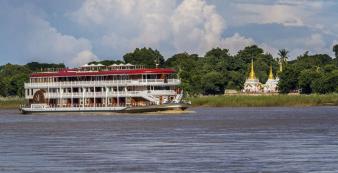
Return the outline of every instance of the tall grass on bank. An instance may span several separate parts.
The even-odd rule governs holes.
[[[192,106],[199,106],[222,107],[263,107],[286,106],[338,106],[338,94],[328,94],[326,95],[254,95],[238,95],[206,96],[191,98]]]
[[[24,104],[24,98],[16,97],[0,97],[0,109],[12,109],[17,108],[22,104]]]

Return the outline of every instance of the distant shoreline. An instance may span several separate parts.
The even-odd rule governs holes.
[[[338,94],[331,94],[321,95],[313,94],[311,95],[228,95],[208,96],[194,97],[190,98],[193,107],[251,107],[293,107],[316,106],[338,106]]]
[[[318,106],[338,106],[338,94],[331,94],[321,95],[313,94],[311,95],[227,95],[207,96],[193,97],[189,99],[192,103],[192,107],[295,107]],[[1,97],[0,100],[0,109],[18,109],[20,105],[24,103],[24,98],[15,97],[11,97],[5,98]]]

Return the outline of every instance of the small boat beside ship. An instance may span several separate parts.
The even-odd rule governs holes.
[[[105,66],[101,64],[94,64],[90,65],[86,64],[78,68],[70,69],[46,70],[48,71],[34,73],[30,75],[29,83],[25,83],[25,96],[27,103],[19,108],[22,113],[60,112],[119,112],[123,113],[150,112],[172,110],[184,110],[189,107],[189,103],[183,101],[183,90],[178,86],[182,83],[178,78],[175,70],[167,68],[145,68],[142,66],[137,66],[130,64],[114,64],[109,66]]]

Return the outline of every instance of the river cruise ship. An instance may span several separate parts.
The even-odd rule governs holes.
[[[105,66],[101,64],[94,64],[90,65],[86,64],[78,68],[68,69],[48,70],[43,72],[31,73],[29,82],[24,85],[27,104],[20,107],[21,113],[50,112],[143,112],[169,110],[179,109],[183,110],[187,108],[187,104],[182,103],[183,92],[178,86],[182,83],[178,78],[175,70],[167,68],[147,68],[130,64],[114,64],[109,66]]]

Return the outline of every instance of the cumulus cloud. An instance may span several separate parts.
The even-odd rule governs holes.
[[[90,41],[84,38],[76,38],[70,35],[60,33],[56,28],[52,27],[50,23],[38,15],[35,14],[33,7],[25,7],[17,8],[7,5],[3,12],[7,16],[1,16],[12,22],[11,25],[2,25],[2,29],[12,33],[17,33],[10,36],[12,38],[7,42],[13,47],[19,49],[20,54],[15,56],[21,56],[21,59],[25,59],[26,62],[33,61],[48,62],[52,62],[59,63],[60,61],[70,66],[77,65],[75,59],[80,60],[77,56],[79,53],[85,51],[90,52],[92,48]],[[26,28],[23,30],[20,28]]]
[[[233,4],[233,8],[234,7],[239,20],[233,21],[237,24],[257,23],[262,24],[269,24],[274,23],[281,24],[285,26],[305,26],[319,29],[323,30],[323,26],[318,24],[318,18],[315,17],[324,10],[323,9],[332,5],[332,1],[323,1],[301,0],[297,1],[291,0],[278,0],[270,3],[258,3],[254,1],[250,1],[241,3],[237,3]]]
[[[324,40],[323,39],[322,35],[318,33],[314,33],[316,34],[313,34],[308,38],[305,39],[303,43],[304,43],[307,48],[313,48],[319,50],[324,48],[325,46],[326,45]]]
[[[222,39],[220,46],[229,49],[230,54],[234,55],[235,54],[240,50],[248,46],[255,44],[255,41],[253,39],[242,36],[238,33],[235,33],[233,36]]]
[[[222,35],[226,27],[225,19],[218,13],[214,5],[209,4],[203,0],[184,0],[177,4],[177,1],[167,0],[162,1],[154,0],[141,0],[137,1],[131,0],[122,1],[118,0],[86,0],[80,8],[71,15],[74,21],[87,26],[94,25],[106,31],[100,40],[100,45],[114,51],[130,51],[137,47],[149,46],[171,54],[183,51],[202,54],[214,47],[221,46],[228,48],[234,53],[246,46],[255,43],[251,38],[246,38],[237,33],[225,39]]]
[[[273,57],[277,57],[278,55],[278,51],[280,51],[276,48],[270,45],[265,43],[262,43],[257,46],[261,47],[264,51],[264,53],[268,53],[272,55]]]
[[[333,40],[332,45],[331,43],[331,48],[333,48],[333,46],[338,44],[338,38],[337,40]]]
[[[90,51],[89,50],[85,50],[80,52],[75,56],[77,57],[72,58],[70,61],[71,64],[79,66],[91,61],[95,61],[98,60],[97,56]]]
[[[39,18],[36,18],[30,21],[35,25],[33,31],[32,29],[26,37],[27,41],[28,40],[26,48],[26,54],[32,56],[37,57],[41,61],[50,61],[54,62],[56,57],[58,61],[62,60],[65,64],[73,66],[79,64],[74,60],[80,60],[78,54],[82,52],[91,52],[91,43],[87,39],[81,38],[78,39],[72,36],[63,34],[59,32],[54,28],[49,25],[49,23]],[[87,61],[78,61],[82,63]]]
[[[103,1],[99,0],[86,0],[80,8],[80,9],[71,14],[72,18],[79,23],[88,26],[96,25],[106,31],[105,35],[101,39],[102,45],[109,46],[114,50],[123,47],[126,49],[143,46],[153,46],[155,47],[163,41],[167,40],[170,35],[169,19],[176,2],[171,0],[164,0],[160,1],[156,0],[141,0],[137,1],[133,0],[107,0]],[[117,42],[122,40],[122,46],[112,42]]]
[[[185,0],[176,8],[171,19],[171,24],[173,36],[173,43],[175,48],[180,51],[188,51],[192,52],[203,53],[207,50],[219,44],[221,39],[221,35],[225,27],[225,22],[223,18],[217,13],[213,5],[208,5],[205,1],[197,0]]]
[[[241,22],[245,21],[245,23],[259,23],[263,24],[276,23],[281,24],[287,26],[302,26],[304,25],[303,16],[307,14],[308,12],[301,10],[298,8],[294,6],[282,4],[266,5],[268,4],[240,4],[236,7],[241,11],[247,12],[240,16],[240,18]]]

